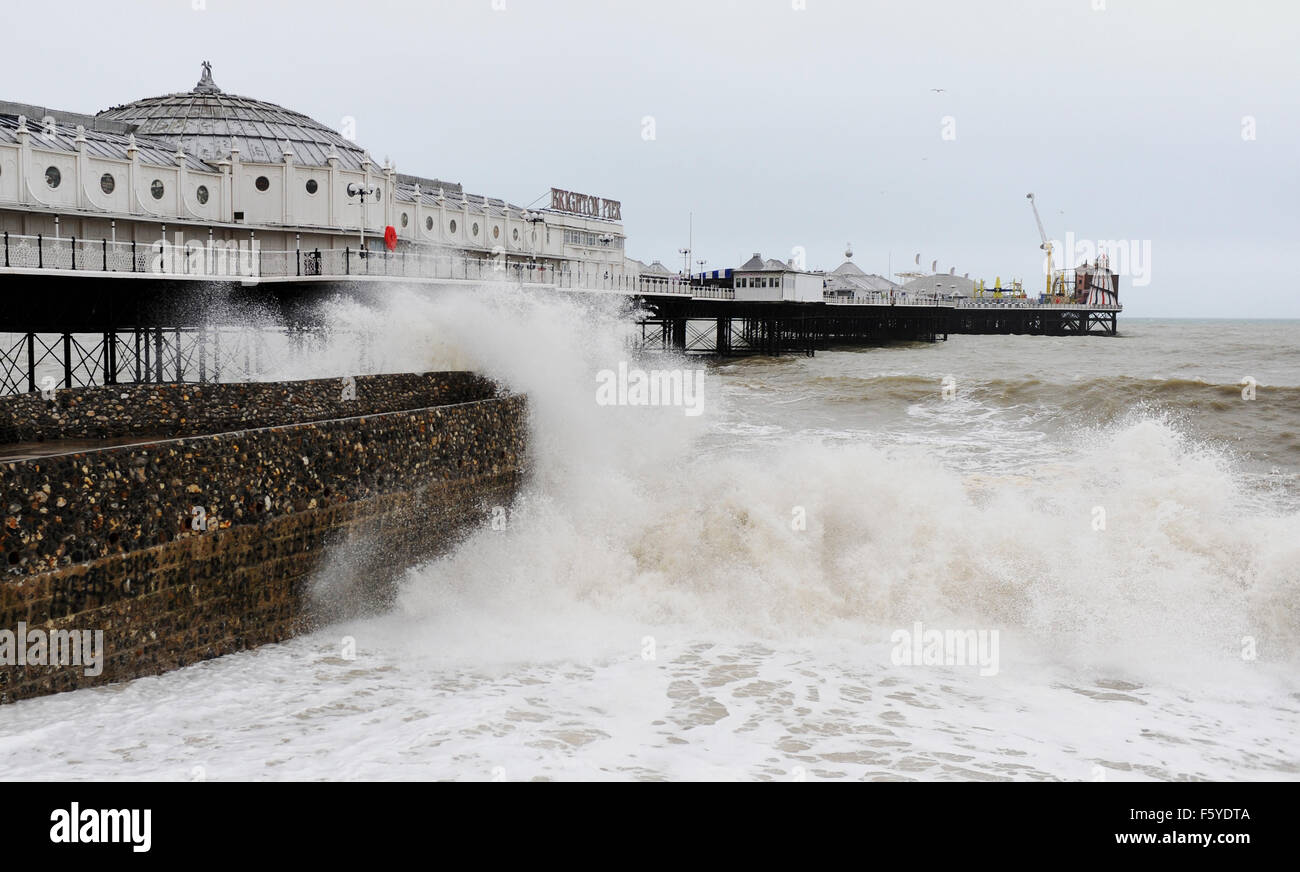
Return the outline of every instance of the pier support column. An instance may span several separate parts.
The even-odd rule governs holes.
[[[729,355],[731,351],[731,320],[729,317],[719,316],[716,323],[716,329],[715,352],[719,355]]]
[[[671,323],[671,341],[673,349],[680,352],[684,352],[686,348],[686,332],[687,320],[684,318],[674,318]]]

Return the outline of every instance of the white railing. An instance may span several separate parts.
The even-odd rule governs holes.
[[[900,293],[896,292],[892,295],[885,293],[878,293],[856,294],[852,297],[827,295],[823,299],[828,304],[835,305],[906,306],[942,306],[951,305],[948,301],[929,295],[915,295],[904,292]]]
[[[430,281],[500,282],[579,290],[651,295],[671,295],[704,299],[735,300],[734,288],[691,285],[681,277],[645,277],[613,274],[598,265],[560,270],[553,265],[508,260],[507,256],[477,256],[452,252],[427,253],[416,250],[305,249],[290,251],[262,251],[252,240],[179,246],[160,240],[150,243],[29,236],[4,233],[1,269],[128,273],[144,278],[189,278],[249,282],[265,279],[324,278],[391,278]],[[860,306],[939,306],[963,309],[1026,309],[1122,311],[1122,306],[1104,306],[1069,303],[1041,303],[1035,298],[953,298],[897,291],[862,293],[847,298],[828,293],[823,298],[826,304]]]
[[[1122,311],[1122,305],[1118,304],[1111,306],[1095,304],[1040,302],[1036,299],[1026,298],[1007,298],[999,299],[985,297],[981,298],[962,298],[953,302],[957,308],[972,309],[1031,309],[1097,311]]]
[[[977,309],[981,310],[998,309],[1028,309],[1094,311],[1122,311],[1122,305],[1109,306],[1072,303],[1042,303],[1035,299],[1023,298],[948,298],[929,295],[911,295],[904,293],[896,293],[892,296],[886,293],[867,293],[851,297],[826,295],[825,302],[830,305],[875,306],[941,306],[959,309]]]
[[[129,273],[141,278],[188,278],[247,282],[265,279],[318,278],[400,278],[431,281],[436,280],[502,282],[550,286],[555,288],[690,297],[695,289],[677,277],[644,277],[614,274],[598,266],[561,270],[552,265],[508,260],[505,256],[478,256],[450,253],[426,253],[413,250],[304,249],[291,251],[267,251],[250,241],[202,244],[196,240],[183,247],[160,240],[151,243],[30,236],[4,233],[1,269]]]

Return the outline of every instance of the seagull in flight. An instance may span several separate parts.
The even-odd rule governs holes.
[[[933,92],[942,94],[946,92],[946,89],[940,88],[931,88],[930,90]]]

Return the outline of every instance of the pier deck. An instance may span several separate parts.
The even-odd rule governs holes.
[[[221,313],[250,307],[283,326],[275,331],[303,338],[332,327],[320,322],[319,302],[342,295],[380,301],[397,283],[436,288],[493,286],[549,292],[626,298],[650,314],[641,319],[639,349],[718,355],[812,353],[835,346],[942,340],[953,334],[1116,335],[1120,307],[1047,304],[1015,299],[951,299],[912,294],[875,294],[810,302],[752,302],[736,300],[733,288],[691,285],[676,277],[646,278],[564,271],[480,258],[379,251],[360,256],[353,250],[263,252],[247,263],[233,257],[228,265],[245,273],[218,275],[191,272],[185,260],[169,262],[147,246],[89,240],[18,238],[6,235],[3,267],[7,332],[0,335],[0,395],[103,384],[220,381],[253,377],[258,342],[211,326]]]

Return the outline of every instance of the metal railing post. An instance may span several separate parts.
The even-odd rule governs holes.
[[[115,385],[119,382],[117,380],[118,362],[117,351],[118,335],[115,330],[109,333],[110,344],[108,349],[109,361],[109,383]]]
[[[27,334],[28,368],[28,374],[29,392],[34,392],[37,390],[35,376],[35,355],[34,350],[35,334],[30,332]]]

